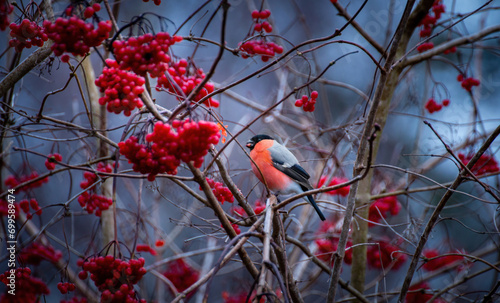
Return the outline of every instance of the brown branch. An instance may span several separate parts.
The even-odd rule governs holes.
[[[0,82],[0,96],[4,96],[8,91],[14,87],[17,82],[27,74],[35,67],[46,59],[52,52],[51,47],[53,43],[50,39],[44,45],[44,46],[38,49],[34,52],[22,62],[13,70],[6,75]]]
[[[287,303],[288,295],[292,300],[292,302],[305,302],[300,291],[297,284],[297,280],[294,278],[292,269],[288,262],[285,238],[286,238],[286,233],[284,225],[283,227],[283,222],[279,216],[273,215],[273,241],[274,250],[281,275],[285,280],[287,288],[283,292],[286,301]]]
[[[330,280],[327,302],[331,303],[335,301],[336,291],[337,285],[339,280],[350,228],[357,200],[361,201],[365,201],[367,197],[363,193],[363,197],[359,197],[357,192],[359,183],[355,183],[350,189],[347,205],[340,237],[338,245],[337,252],[334,256],[334,264]],[[363,132],[362,138],[368,138],[377,118],[379,107],[383,103],[388,101],[383,98],[387,93],[386,88],[388,80],[398,75],[381,71],[379,79],[371,105],[370,109]],[[394,38],[384,66],[385,70],[388,71],[395,59],[397,54],[401,47],[405,45],[408,37],[402,37],[406,29],[415,0],[409,0],[407,3],[397,28]],[[365,140],[361,140],[354,166],[353,175],[359,175],[365,161],[368,155],[368,144]],[[353,260],[360,266],[366,266],[366,260]],[[364,271],[360,269],[357,271],[360,276],[358,280],[364,279]],[[389,89],[395,89],[393,83],[389,81]],[[359,248],[366,249],[364,245]],[[368,232],[365,227],[364,233]],[[378,145],[375,149],[375,154],[378,147]],[[367,183],[370,183],[368,179]]]
[[[472,43],[479,40],[484,37],[493,33],[500,31],[500,25],[496,25],[484,29],[476,33],[471,35],[458,38],[441,44],[428,51],[409,57],[405,61],[395,63],[405,67],[416,64],[422,62],[442,53],[443,52],[453,47]]]

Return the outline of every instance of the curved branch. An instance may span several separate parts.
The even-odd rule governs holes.
[[[46,59],[52,52],[51,47],[53,42],[50,40],[45,43],[45,45],[38,49],[34,52],[22,62],[14,69],[10,72],[0,82],[0,96],[5,95],[15,84],[35,67],[40,63]]]
[[[412,56],[401,62],[395,64],[400,65],[403,67],[419,63],[439,54],[450,48],[466,44],[469,44],[479,40],[484,37],[493,33],[500,31],[500,25],[496,25],[484,29],[474,34],[467,36],[462,37],[449,41],[438,46],[430,50],[417,55]]]

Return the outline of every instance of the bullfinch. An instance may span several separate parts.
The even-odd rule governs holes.
[[[294,155],[285,147],[268,135],[260,134],[251,138],[245,145],[250,149],[250,156],[253,161],[251,164],[253,172],[261,182],[267,185],[270,190],[278,194],[290,194],[294,193],[298,194],[313,189],[308,180],[311,176],[300,166],[298,161]],[[318,214],[321,220],[325,220],[324,216],[311,195],[308,195],[307,198]]]

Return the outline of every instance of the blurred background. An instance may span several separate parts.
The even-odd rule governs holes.
[[[269,134],[287,146],[311,175],[311,183],[316,185],[322,175],[350,178],[366,114],[379,76],[375,63],[362,49],[379,61],[382,55],[350,25],[337,38],[302,47],[268,69],[260,70],[274,61],[263,62],[258,56],[245,59],[226,50],[211,80],[217,88],[228,86],[259,70],[260,72],[214,97],[220,104],[219,108],[195,110],[192,114],[197,120],[211,119],[210,114],[219,117],[230,134],[235,134],[265,110],[327,69],[320,79],[297,91],[239,135],[236,142],[217,144],[216,149],[224,148],[223,159],[235,183],[252,205],[259,199],[265,201],[266,192],[251,172],[249,160],[242,147],[249,138],[258,133]],[[465,153],[476,151],[486,137],[500,122],[500,82],[499,37],[493,34],[475,43],[458,47],[455,53],[444,54],[404,69],[392,100],[389,115],[375,163],[385,165],[375,169],[373,195],[405,188],[421,188],[452,182],[458,173],[458,168],[434,133],[422,121],[427,120],[454,151]],[[34,119],[45,97],[44,115],[89,128],[81,91],[86,98],[90,75],[77,72],[79,83],[72,79],[64,90],[52,95],[47,94],[65,86],[71,70],[55,56],[31,71],[16,84],[12,97],[15,113],[4,144],[2,177],[27,175],[34,171],[46,173],[45,156],[56,152],[62,154],[64,163],[78,165],[96,158],[97,139],[75,129],[47,121],[36,123]],[[157,257],[143,252],[147,264],[190,251],[201,252],[188,258],[190,266],[203,272],[203,265],[217,259],[227,240],[212,212],[172,181],[160,176],[153,182],[137,178],[117,178],[118,235],[124,247],[134,243],[154,243],[156,239],[164,239],[168,244],[159,248]],[[225,46],[236,50],[240,42],[248,38],[253,26],[251,12],[262,7],[271,11],[272,33],[265,38],[282,46],[285,52],[304,41],[331,35],[347,23],[330,1],[239,1],[229,1]],[[16,199],[35,198],[43,208],[43,214],[31,220],[54,236],[50,241],[71,267],[75,268],[78,257],[68,250],[68,245],[87,257],[104,249],[99,239],[99,218],[84,211],[74,198],[79,194],[84,172],[76,169],[53,175],[42,187],[18,194]],[[126,26],[134,16],[145,13],[155,32],[163,30],[183,36],[184,41],[171,47],[173,59],[188,58],[207,73],[219,51],[222,13],[214,13],[220,2],[210,1],[194,14],[205,1],[162,1],[161,6],[135,0],[119,2],[118,26]],[[476,183],[469,182],[461,186],[448,203],[426,246],[446,252],[460,250],[472,254],[484,248],[498,247],[498,204]],[[390,227],[380,226],[370,229],[373,239],[406,237],[400,249],[411,254],[420,234],[419,230],[445,191],[441,189],[397,196],[403,208],[399,215],[389,218]],[[444,0],[446,10],[433,33],[444,32],[430,40],[436,45],[498,24],[500,1],[488,1],[487,7],[467,17],[487,1]],[[383,49],[388,45],[397,26],[406,2],[401,0],[368,1],[355,20]],[[220,302],[222,292],[251,288],[252,280],[240,262],[236,261],[221,269],[211,286],[210,295],[214,302]],[[389,293],[397,290],[407,270],[406,265],[390,273],[370,268],[366,280],[374,286],[366,292],[387,292],[386,301],[395,300]],[[300,287],[308,287],[304,297],[307,302],[323,302],[329,276],[309,264],[299,278]],[[490,272],[461,285],[458,291],[462,296],[452,297],[459,302],[469,302],[479,298],[498,281],[498,272]],[[311,213],[310,206],[291,209],[290,215],[297,217],[288,228],[301,234],[303,240],[311,242],[320,226],[317,219],[298,221]],[[54,301],[59,294],[56,287],[63,273],[48,262],[43,262],[32,271],[47,283]],[[167,302],[173,297],[167,292],[157,298],[162,283],[149,273],[140,284],[142,298]],[[115,142],[120,142],[129,117],[108,113],[108,137]],[[3,54],[0,58],[0,76],[4,76],[12,64],[14,50],[8,48],[8,30],[0,33]],[[467,274],[467,269],[463,272],[450,271],[428,281],[434,289],[445,287]],[[163,108],[174,109],[178,102],[175,97],[154,89],[156,79],[151,79],[152,98]],[[319,94],[315,112],[306,112],[294,106],[295,100],[316,90]],[[101,57],[111,55],[101,47],[90,55],[96,78],[104,66]],[[431,115],[424,107],[430,97],[439,102],[449,98],[450,105]],[[461,73],[479,80],[481,84],[469,93],[456,78]],[[342,218],[342,212],[331,205],[324,204],[330,221],[335,223]],[[417,30],[410,40],[407,57],[417,55],[416,45],[422,41]],[[361,7],[362,1],[339,1],[351,16]],[[317,199],[345,205],[346,197],[322,194]],[[480,257],[494,263],[498,262],[498,248]],[[498,193],[498,175],[482,179]],[[68,1],[54,1],[55,15],[61,15]],[[487,153],[498,158],[499,146],[497,139]],[[254,240],[248,248],[256,257],[261,243]],[[73,199],[65,216],[61,216],[61,204]],[[202,196],[197,183],[186,180],[186,185]],[[122,155],[119,171],[132,168]],[[343,280],[349,281],[350,270],[347,264],[342,273]],[[29,243],[32,239],[24,232],[20,235],[21,243]],[[179,177],[191,177],[189,170],[179,168]],[[477,261],[471,268],[476,271],[488,266]],[[234,206],[226,202],[222,207],[230,214]],[[216,168],[210,168],[215,180],[221,181]],[[15,21],[21,16],[16,8],[10,20]],[[20,61],[29,56],[33,49],[23,51]],[[201,37],[208,41],[190,41],[189,37]],[[108,19],[104,8],[97,16]],[[165,264],[154,268],[160,272],[165,271]],[[29,1],[17,1],[18,5],[27,5]],[[1,271],[8,267],[2,260]],[[419,270],[416,279],[425,275]],[[69,63],[77,65],[74,57]]]

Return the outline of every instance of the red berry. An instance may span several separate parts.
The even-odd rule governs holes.
[[[255,10],[253,11],[252,11],[251,15],[253,19],[257,19],[261,16],[260,15],[259,11]]]
[[[423,43],[418,46],[417,49],[418,52],[422,52],[432,49],[434,46],[435,45],[431,42],[426,42],[428,43]]]
[[[265,19],[269,17],[271,14],[271,12],[270,11],[266,9],[266,10],[261,11],[260,13],[260,17],[261,19]]]
[[[84,17],[85,19],[90,18],[94,15],[95,11],[93,7],[87,7],[84,11]]]
[[[179,293],[185,290],[199,279],[199,272],[194,269],[190,266],[182,259],[178,259],[168,263],[167,266],[167,270],[162,274],[166,277],[173,283]]]

